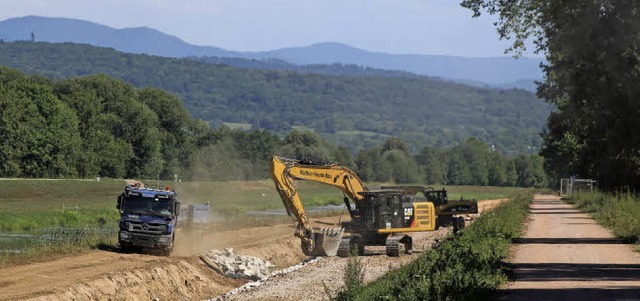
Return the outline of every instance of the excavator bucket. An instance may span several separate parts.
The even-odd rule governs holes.
[[[342,238],[344,234],[344,229],[340,228],[323,228],[318,232],[314,233],[314,246],[309,255],[314,256],[336,256]]]

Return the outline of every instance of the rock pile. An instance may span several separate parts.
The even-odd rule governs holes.
[[[234,254],[232,248],[228,248],[222,251],[220,250],[211,250],[200,258],[209,265],[220,271],[224,275],[231,278],[238,278],[247,279],[255,281],[265,279],[275,271],[275,265],[268,261],[264,261],[259,258],[251,256],[242,256]]]
[[[273,273],[265,279],[255,281],[247,283],[239,287],[232,290],[224,295],[220,295],[212,299],[206,301],[224,301],[233,296],[243,292],[250,291],[256,288],[261,286],[272,278],[277,278],[278,275],[285,275],[303,268],[308,265],[316,263],[324,259],[321,257],[317,257],[313,258],[310,258],[296,265],[287,268],[282,270],[277,271]]]

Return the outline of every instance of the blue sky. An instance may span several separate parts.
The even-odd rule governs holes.
[[[108,0],[98,1],[76,0],[0,0],[0,19],[31,15],[76,18],[95,22],[117,28],[146,26],[177,36],[192,44],[216,46],[231,50],[248,51],[261,51],[294,46],[303,46],[319,42],[337,42],[372,51],[395,53],[436,54],[477,57],[505,56],[504,51],[509,42],[499,40],[491,17],[471,18],[471,12],[459,6],[459,1],[453,0],[133,0]],[[534,56],[530,51],[524,56]]]

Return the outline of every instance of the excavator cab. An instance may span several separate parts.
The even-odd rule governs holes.
[[[447,192],[444,188],[441,190],[436,190],[432,187],[428,187],[423,190],[422,189],[422,193],[427,200],[434,203],[434,205],[438,206],[447,204],[448,203],[448,199]]]

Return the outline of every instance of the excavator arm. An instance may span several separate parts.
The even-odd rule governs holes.
[[[355,202],[364,199],[360,193],[366,191],[366,188],[356,174],[346,168],[336,164],[315,164],[297,160],[273,156],[271,163],[271,174],[278,192],[289,215],[294,217],[297,223],[295,235],[301,238],[303,250],[309,255],[332,256],[336,252],[343,233],[343,229],[323,229],[319,232],[314,231],[305,212],[301,199],[294,185],[294,180],[309,180],[333,186],[341,190],[350,199]],[[357,214],[350,206],[348,199],[344,199],[351,215]]]

